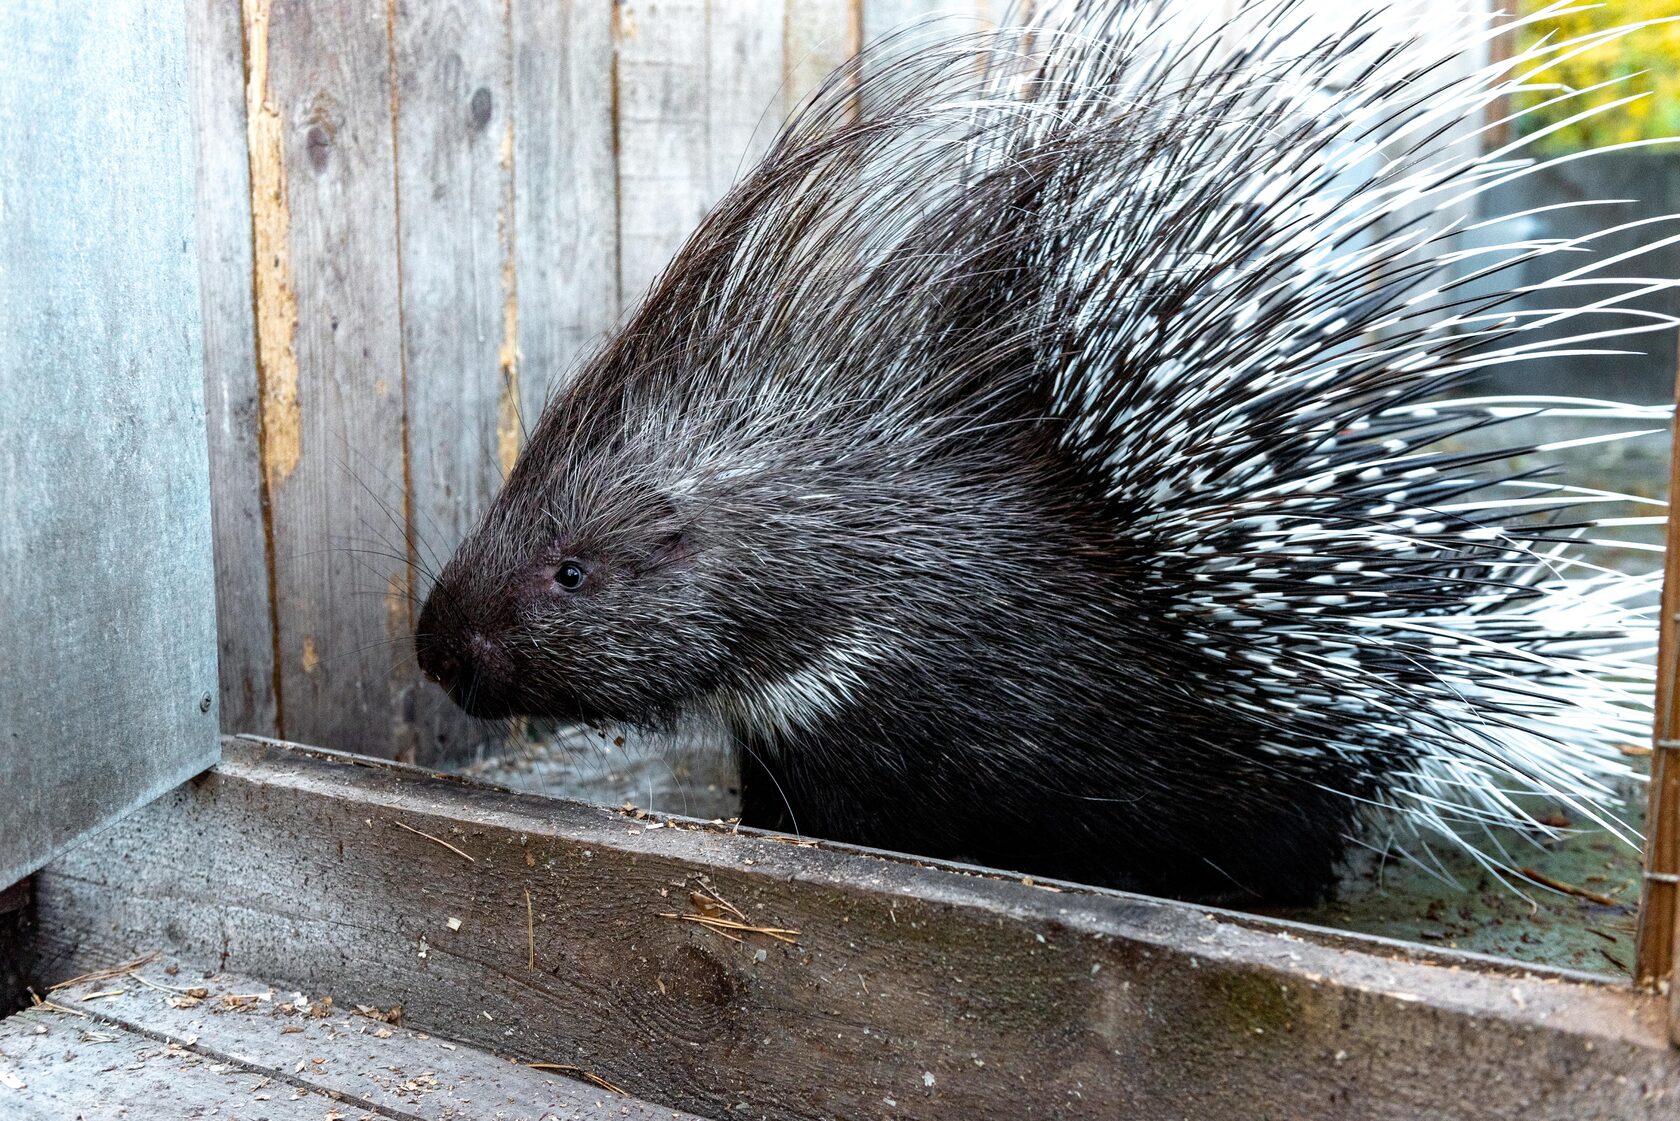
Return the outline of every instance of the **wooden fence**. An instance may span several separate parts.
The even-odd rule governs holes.
[[[986,3],[915,0],[338,0],[190,0],[208,404],[214,491],[224,727],[423,761],[455,753],[473,733],[417,675],[408,647],[422,568],[441,563],[492,496],[547,392],[626,309],[794,103],[864,39],[934,10],[985,19]]]

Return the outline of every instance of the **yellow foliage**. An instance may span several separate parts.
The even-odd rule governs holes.
[[[1528,112],[1514,125],[1519,134],[1532,134],[1562,125],[1535,143],[1538,153],[1553,154],[1642,139],[1680,135],[1680,20],[1635,30],[1566,59],[1536,74],[1529,82],[1580,90],[1614,78],[1622,78],[1607,87]],[[1609,0],[1592,6],[1582,5],[1517,30],[1515,47],[1524,51],[1550,36],[1552,43],[1650,19],[1680,16],[1680,0]],[[1639,101],[1568,124],[1562,124],[1591,106],[1604,105],[1634,93],[1647,94]],[[1536,106],[1564,91],[1558,88],[1520,95],[1518,106]],[[1524,15],[1543,10],[1552,0],[1518,0],[1517,10]]]

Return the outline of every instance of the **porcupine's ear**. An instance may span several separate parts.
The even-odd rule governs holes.
[[[639,522],[645,529],[644,541],[648,543],[647,550],[639,566],[648,571],[662,569],[685,562],[693,553],[694,534],[691,520],[685,515],[681,498],[652,487],[641,488],[635,499]]]

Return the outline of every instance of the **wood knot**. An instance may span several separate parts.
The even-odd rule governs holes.
[[[738,1036],[742,1028],[738,1021],[745,996],[741,979],[727,963],[703,948],[682,944],[660,957],[641,962],[633,981],[626,976],[618,1004],[627,1018],[651,1036],[715,1047]]]
[[[493,111],[493,98],[489,89],[480,86],[472,95],[469,104],[469,126],[473,132],[482,131],[490,122]]]
[[[712,954],[692,945],[683,945],[667,961],[663,976],[667,996],[687,1003],[725,1008],[734,1001],[738,991],[738,985],[732,971]]]
[[[326,128],[319,124],[313,124],[306,133],[306,151],[311,166],[318,172],[324,171],[328,163],[332,144],[332,136]]]

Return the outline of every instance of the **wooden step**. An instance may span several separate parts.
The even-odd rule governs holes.
[[[545,1070],[399,1025],[400,1010],[339,1007],[328,994],[304,994],[248,977],[222,973],[205,977],[155,956],[55,987],[35,1006],[0,1022],[0,1116],[9,1119],[176,1121],[185,1118],[233,1118],[275,1121],[465,1121],[610,1118],[640,1121],[696,1121],[693,1115],[640,1102],[588,1069],[558,1061]]]

